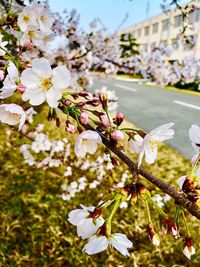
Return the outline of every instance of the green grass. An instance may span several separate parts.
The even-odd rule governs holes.
[[[197,251],[197,258],[190,263],[182,254],[182,239],[175,241],[170,235],[165,235],[159,230],[157,213],[151,208],[152,216],[161,239],[161,244],[159,248],[154,248],[150,243],[146,234],[147,216],[144,204],[140,201],[136,206],[130,206],[126,209],[119,209],[113,221],[113,232],[125,233],[133,243],[130,258],[125,258],[113,249],[90,257],[81,251],[85,242],[77,237],[75,227],[68,223],[66,219],[69,211],[79,207],[80,203],[87,205],[95,205],[101,200],[114,193],[113,184],[116,184],[126,167],[122,164],[113,171],[108,172],[100,186],[95,189],[88,189],[69,201],[63,201],[60,197],[63,178],[53,174],[50,170],[46,171],[25,165],[19,147],[25,140],[24,138],[18,139],[18,132],[13,133],[9,141],[6,136],[7,126],[1,124],[0,155],[0,211],[0,266],[5,267],[75,267],[85,266],[98,267],[128,266],[142,267],[147,266],[172,267],[199,266],[200,259],[199,252],[199,224],[194,217],[189,217],[189,224]],[[162,144],[159,153],[159,160],[152,166],[144,166],[151,172],[158,177],[176,186],[175,180],[190,169],[190,163],[175,151]],[[49,132],[51,137],[62,138],[67,136],[64,130],[56,129],[54,123],[45,122],[45,111],[35,120],[44,122],[46,126],[45,131]],[[81,169],[75,168],[73,176],[68,179],[73,181],[85,174]],[[166,204],[165,211],[172,215],[174,211],[173,200]],[[87,172],[87,177],[91,180],[95,178],[92,172]],[[69,162],[76,160],[72,149]],[[154,186],[147,183],[153,192],[158,192]],[[99,147],[99,153],[103,153],[103,147]],[[91,161],[95,160],[95,157],[88,157]],[[184,228],[181,228],[181,233],[184,234]]]

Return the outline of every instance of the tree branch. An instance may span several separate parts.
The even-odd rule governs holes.
[[[81,124],[86,130],[90,130],[98,132],[102,139],[103,144],[109,149],[125,163],[129,168],[131,172],[131,173],[135,174],[136,172],[145,178],[160,189],[161,191],[166,193],[172,197],[175,201],[175,203],[180,205],[186,209],[194,216],[200,220],[200,209],[192,202],[191,202],[183,192],[179,192],[173,187],[159,179],[155,177],[151,174],[142,168],[137,169],[137,164],[136,164],[124,153],[120,150],[114,145],[113,145],[111,141],[106,138],[103,134],[96,129],[94,128],[90,125],[85,125]],[[75,119],[75,118],[72,113],[69,115]]]

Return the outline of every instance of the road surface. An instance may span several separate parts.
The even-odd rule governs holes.
[[[127,120],[133,123],[144,130],[149,131],[165,123],[174,122],[175,124],[174,128],[176,133],[175,137],[171,140],[167,141],[169,145],[177,150],[186,157],[189,158],[194,154],[188,134],[188,130],[192,124],[196,124],[200,126],[200,97],[180,92],[176,92],[153,86],[146,86],[136,83],[112,79],[107,79],[94,77],[94,83],[92,86],[92,90],[102,88],[100,87],[105,86],[112,90],[114,89],[119,100],[119,106],[118,111],[123,112]]]

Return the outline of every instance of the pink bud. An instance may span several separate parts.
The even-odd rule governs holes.
[[[122,123],[124,119],[124,115],[121,113],[117,113],[116,116],[116,123],[118,126]]]
[[[30,41],[26,41],[23,45],[26,49],[30,50],[31,49],[33,45],[32,44]]]
[[[88,124],[89,118],[88,113],[84,111],[83,111],[80,116],[80,120],[82,124]]]
[[[70,106],[72,104],[71,100],[67,99],[63,101],[63,104],[66,106]]]
[[[111,134],[111,138],[116,141],[119,141],[124,139],[124,135],[122,131],[118,130],[114,130]]]
[[[100,119],[102,123],[106,128],[110,128],[110,124],[108,119],[106,115],[104,115],[106,114],[102,115],[101,114]]]
[[[111,161],[114,167],[115,166],[119,166],[119,162],[115,157],[111,157]]]
[[[4,73],[1,69],[0,71],[0,81],[3,81],[4,79]]]
[[[17,88],[17,92],[18,91],[21,93],[25,93],[23,92],[27,89],[26,88],[25,86],[18,86]]]
[[[75,131],[75,126],[69,122],[66,122],[66,125],[65,130],[70,133],[74,133]]]

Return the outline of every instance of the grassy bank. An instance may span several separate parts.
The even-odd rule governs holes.
[[[175,241],[171,236],[165,235],[160,231],[161,244],[159,248],[153,247],[148,240],[146,232],[147,216],[144,204],[140,201],[135,207],[129,204],[128,208],[119,210],[114,218],[113,232],[125,233],[133,243],[133,247],[130,251],[131,257],[125,258],[113,249],[90,257],[81,251],[85,242],[76,236],[76,228],[67,222],[67,215],[70,210],[78,208],[80,203],[87,205],[85,206],[95,205],[100,201],[116,191],[115,186],[120,180],[126,168],[122,163],[119,168],[107,170],[100,185],[93,189],[89,187],[68,201],[64,201],[60,196],[62,192],[61,187],[64,181],[61,170],[59,174],[56,169],[46,170],[26,165],[18,147],[27,141],[26,137],[18,138],[18,133],[12,133],[9,139],[6,131],[10,128],[1,124],[0,155],[0,206],[1,210],[0,217],[0,229],[1,233],[0,240],[0,267],[55,267],[59,266],[72,267],[89,266],[93,267],[114,266],[134,267],[155,266],[168,266],[172,267],[199,266],[200,259],[198,246],[199,230],[199,225],[196,219],[191,217],[190,222],[191,231],[197,250],[197,258],[190,263],[182,254],[182,239]],[[159,154],[159,160],[152,166],[145,167],[156,176],[176,186],[176,179],[185,174],[190,169],[190,163],[174,150],[162,144]],[[73,144],[67,163],[73,167],[73,175],[68,177],[66,183],[74,181],[85,175],[90,183],[95,178],[94,171],[89,169],[87,172],[74,165],[76,158],[73,154]],[[75,140],[63,131],[57,129],[54,124],[46,121],[44,112],[36,121],[42,120],[45,125],[45,132],[49,132],[51,138],[62,138],[67,136],[70,142]],[[166,204],[165,210],[170,214],[174,213],[173,199]],[[158,230],[158,216],[151,206],[152,216]],[[98,155],[86,158],[91,162],[95,162]],[[147,183],[154,193],[158,192],[156,188]],[[102,145],[98,150],[100,154],[104,151]],[[181,228],[181,233],[184,234],[184,228]]]

